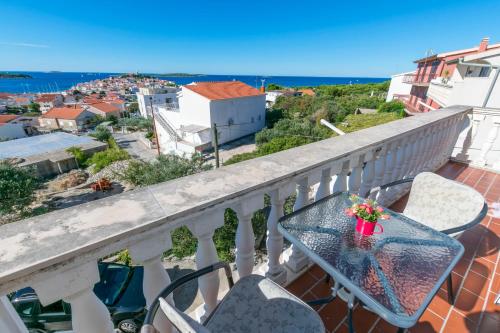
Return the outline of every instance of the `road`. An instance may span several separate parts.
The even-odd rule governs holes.
[[[119,133],[113,133],[113,136],[119,146],[127,151],[132,157],[145,161],[150,161],[156,158],[158,152],[154,149],[150,149],[143,143],[139,140],[138,136],[144,134],[140,132],[134,132],[132,133],[123,134]]]

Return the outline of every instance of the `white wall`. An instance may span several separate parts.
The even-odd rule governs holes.
[[[14,139],[26,137],[27,135],[24,130],[24,126],[21,124],[15,124],[7,123],[0,126],[0,140],[9,139]]]
[[[211,101],[211,120],[218,125],[217,129],[220,134],[218,143],[222,144],[259,131],[265,126],[265,120],[266,104],[265,95],[252,96],[232,99]]]
[[[406,72],[408,73],[404,73],[393,75],[391,78],[391,80],[387,95],[386,101],[388,102],[393,100],[394,98],[394,94],[396,94],[409,95],[411,90],[412,85],[403,82],[403,78],[405,75],[415,73],[413,72]]]
[[[179,98],[180,120],[180,124],[185,126],[192,124],[199,125],[207,127],[211,127],[210,108],[210,100],[182,86],[181,94]]]
[[[142,117],[146,118],[151,116],[151,113],[149,109],[150,103],[149,96],[153,97],[153,106],[158,105],[165,104],[167,101],[167,99],[171,99],[173,103],[177,102],[177,90],[173,88],[172,92],[155,94],[150,95],[141,93],[140,92],[136,93],[140,113]]]

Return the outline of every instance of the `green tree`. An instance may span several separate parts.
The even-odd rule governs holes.
[[[398,100],[395,100],[383,103],[379,106],[378,111],[380,113],[395,112],[400,114],[403,115],[404,113],[405,108],[404,103]]]
[[[98,172],[108,166],[117,161],[126,160],[130,158],[129,154],[124,150],[114,147],[97,153],[93,154],[91,158],[87,162],[88,165],[92,165],[92,169],[94,173]]]
[[[98,126],[97,126],[94,133],[90,134],[93,137],[102,142],[107,142],[112,138],[112,134],[109,129],[105,126],[100,125]]]
[[[127,111],[130,113],[134,114],[139,112],[139,107],[137,102],[134,102],[130,103],[127,107]]]
[[[0,214],[6,214],[16,212],[25,213],[29,210],[29,206],[34,199],[35,190],[39,188],[40,182],[38,178],[34,176],[35,170],[28,168],[23,168],[12,165],[5,161],[0,161]]]
[[[286,87],[273,83],[269,83],[266,88],[266,90],[284,90],[285,88]]]
[[[74,157],[77,163],[80,168],[84,168],[88,166],[88,160],[90,156],[84,152],[83,152],[81,148],[77,147],[71,147],[66,149],[67,152],[71,153]]]
[[[40,110],[40,105],[37,103],[31,102],[28,106],[28,111],[32,113],[37,113],[38,115],[41,111]]]

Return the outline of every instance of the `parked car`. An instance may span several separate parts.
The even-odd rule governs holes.
[[[100,262],[98,266],[101,280],[94,286],[94,291],[98,298],[105,304],[109,311],[113,322],[118,331],[125,333],[138,333],[146,314],[142,283],[143,279],[143,266],[129,266],[113,263]],[[46,333],[67,330],[71,330],[71,305],[63,301],[59,301],[43,307],[33,289],[29,288],[24,288],[10,295],[10,300],[31,333]]]

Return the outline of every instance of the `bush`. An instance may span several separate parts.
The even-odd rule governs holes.
[[[266,90],[281,90],[285,89],[285,87],[274,83],[269,83],[266,88]]]
[[[122,118],[118,120],[118,126],[123,126],[133,130],[152,130],[153,128],[153,124],[152,119],[148,119],[136,117],[137,118]]]
[[[405,112],[404,113],[405,108],[404,103],[398,100],[392,100],[394,101],[386,102],[384,103],[379,106],[378,111],[380,113],[395,112],[400,114],[404,114]]]
[[[5,161],[0,161],[0,214],[7,214],[17,212],[23,214],[29,211],[28,207],[34,199],[35,190],[38,189],[41,183],[39,179],[35,176],[35,170],[31,168],[23,168],[12,165]]]
[[[154,184],[178,178],[211,169],[211,166],[206,164],[201,155],[195,154],[190,158],[186,158],[175,155],[162,155],[152,162],[146,162],[135,160],[130,162],[128,167],[120,176],[123,180],[128,182],[137,186],[145,186]]]
[[[126,160],[130,158],[129,154],[124,150],[117,148],[109,148],[105,150],[94,154],[88,161],[88,165],[92,165],[92,168],[94,173],[98,172],[108,166],[117,161]]]
[[[65,150],[70,153],[74,156],[79,168],[84,168],[88,166],[88,160],[90,156],[83,152],[81,148],[77,147],[71,147]]]
[[[350,115],[346,117],[345,122],[347,124],[342,124],[338,125],[338,128],[347,133],[348,133],[375,126],[383,124],[392,121],[403,118],[403,116],[398,113],[375,113],[373,114],[366,114]]]
[[[100,125],[98,126],[97,126],[94,133],[90,134],[93,137],[102,142],[107,142],[112,138],[112,134],[108,128],[104,126]]]

